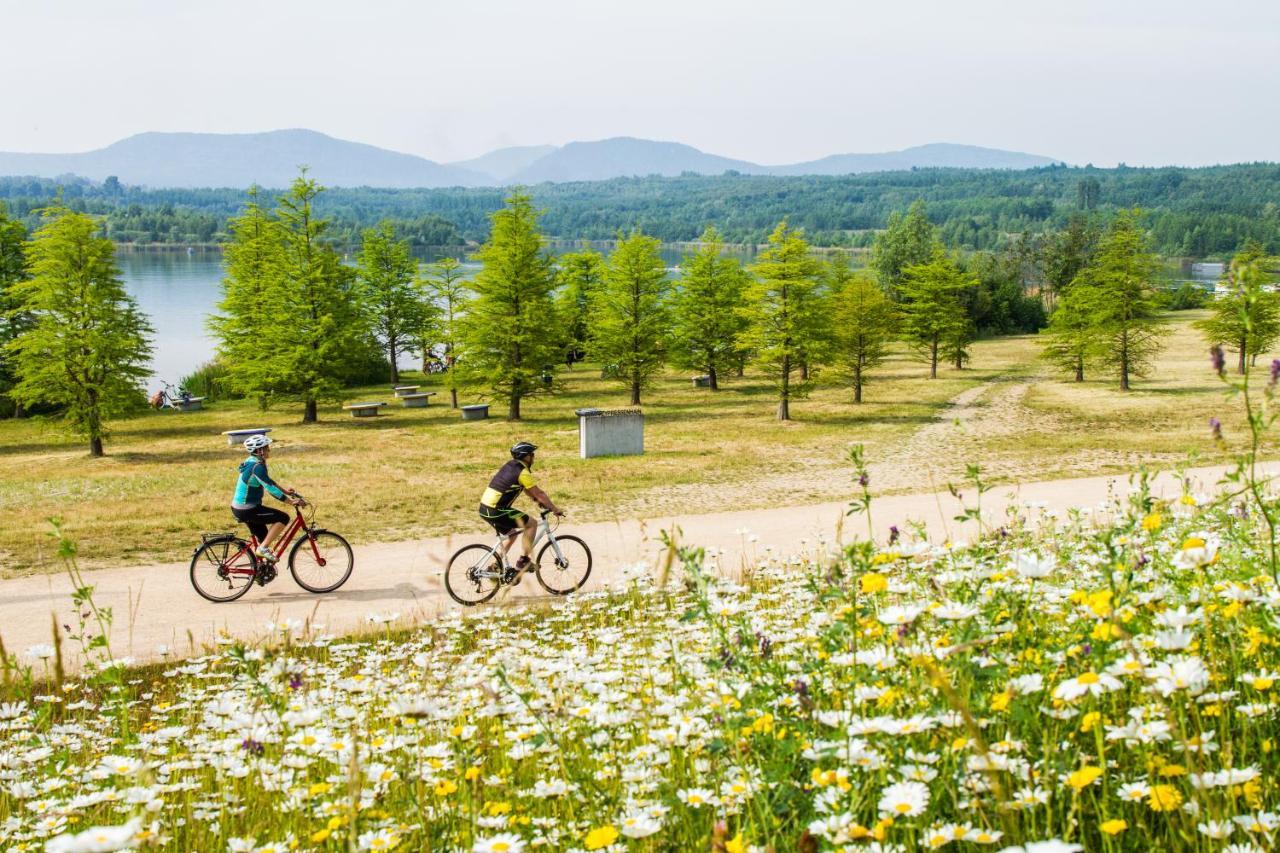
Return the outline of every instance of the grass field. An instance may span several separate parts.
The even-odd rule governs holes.
[[[927,380],[924,367],[900,352],[875,376],[860,407],[834,373],[822,374],[811,398],[793,404],[793,423],[775,421],[773,390],[761,375],[731,381],[718,393],[692,388],[687,373],[668,372],[645,397],[645,456],[579,460],[576,407],[624,408],[625,391],[582,364],[565,375],[566,393],[527,401],[524,421],[462,422],[457,412],[438,404],[415,410],[389,405],[383,418],[353,420],[335,404],[324,408],[321,424],[302,425],[300,405],[261,411],[247,402],[218,402],[200,414],[150,413],[114,423],[105,458],[94,460],[55,420],[0,421],[0,573],[12,576],[49,564],[49,517],[59,517],[89,566],[185,559],[203,531],[231,527],[228,505],[242,451],[226,446],[222,430],[268,425],[278,442],[271,473],[283,484],[297,488],[318,504],[321,521],[359,543],[482,529],[474,511],[478,496],[515,439],[530,439],[541,446],[538,470],[543,486],[579,520],[594,520],[811,502],[841,498],[848,487],[847,447],[856,442],[866,445],[879,493],[939,488],[962,473],[966,462],[979,461],[993,480],[1024,480],[1125,470],[1141,460],[1174,461],[1195,450],[1205,462],[1225,455],[1210,440],[1207,419],[1221,417],[1229,448],[1243,441],[1241,420],[1228,405],[1208,366],[1203,340],[1187,323],[1197,315],[1187,312],[1172,320],[1169,345],[1154,374],[1125,395],[1106,377],[1071,384],[1046,375],[1034,336],[977,342],[970,368]],[[384,387],[355,390],[355,399],[392,399]]]

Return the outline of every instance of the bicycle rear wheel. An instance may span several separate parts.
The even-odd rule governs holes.
[[[232,601],[244,595],[252,585],[257,575],[257,559],[247,542],[232,535],[226,535],[207,540],[194,552],[190,567],[190,579],[195,590],[205,599],[217,603]]]
[[[581,588],[589,577],[592,564],[592,555],[586,543],[575,535],[556,536],[555,541],[559,547],[561,556],[557,556],[551,542],[547,542],[539,551],[537,557],[537,577],[542,586],[549,592],[556,595],[566,595]]]
[[[289,556],[289,569],[295,580],[303,589],[316,594],[335,591],[345,583],[352,573],[354,562],[352,549],[344,538],[328,530],[315,530],[300,537],[291,548]]]
[[[459,549],[451,558],[445,569],[445,587],[451,597],[457,602],[466,606],[482,603],[493,597],[501,585],[499,577],[484,576],[480,573],[502,573],[501,557],[495,556],[493,548],[479,544],[472,544]]]

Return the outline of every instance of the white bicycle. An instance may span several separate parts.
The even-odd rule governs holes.
[[[592,564],[591,552],[584,541],[573,535],[557,535],[548,517],[552,511],[543,509],[540,513],[541,519],[534,541],[535,546],[545,538],[545,542],[538,551],[532,567],[521,572],[508,563],[502,547],[510,535],[499,535],[494,545],[473,544],[465,546],[454,553],[445,569],[445,586],[451,597],[460,604],[471,606],[485,602],[492,598],[502,586],[513,586],[519,583],[525,573],[534,570],[542,587],[553,595],[566,595],[581,588],[589,577]]]

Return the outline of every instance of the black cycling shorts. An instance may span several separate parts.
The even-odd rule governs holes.
[[[521,511],[509,508],[502,508],[490,507],[484,504],[479,505],[479,515],[500,535],[506,535],[528,523],[529,516]]]
[[[286,524],[290,521],[289,516],[280,510],[260,505],[252,508],[232,508],[232,513],[238,521],[247,525],[251,533],[260,542],[265,538],[269,525],[277,523]]]

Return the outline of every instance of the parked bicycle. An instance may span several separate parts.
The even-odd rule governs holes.
[[[451,597],[460,604],[470,606],[482,603],[492,598],[500,587],[518,584],[524,575],[508,563],[502,547],[509,537],[500,535],[494,545],[472,544],[459,549],[451,558],[445,569],[445,586]],[[534,545],[546,538],[534,561],[532,570],[545,590],[553,595],[566,595],[581,588],[589,577],[592,564],[591,552],[585,542],[576,536],[555,534],[558,523],[553,526],[549,519],[551,511],[543,508]]]
[[[157,391],[149,400],[150,404],[156,409],[179,409],[188,404],[194,396],[184,388],[174,386],[167,382],[163,382],[161,390]]]
[[[274,546],[273,553],[280,559],[293,541],[288,554],[288,568],[298,585],[309,592],[320,594],[335,591],[345,583],[352,573],[354,562],[353,552],[348,542],[339,534],[314,526],[315,505],[304,501],[302,505],[294,507],[295,516]],[[233,533],[204,534],[202,543],[193,553],[190,569],[191,584],[202,597],[213,602],[233,601],[244,595],[255,582],[263,587],[277,576],[276,562],[259,558],[255,553],[259,541],[252,535],[247,541]]]

